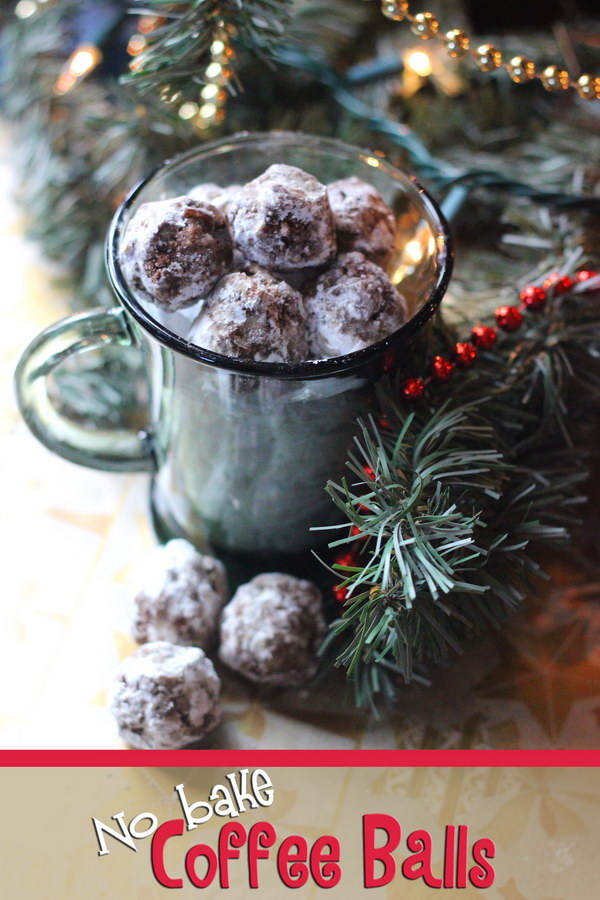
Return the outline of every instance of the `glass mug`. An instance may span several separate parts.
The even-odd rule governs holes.
[[[329,480],[340,481],[359,418],[375,407],[376,383],[391,365],[406,369],[410,349],[440,304],[451,274],[452,255],[446,223],[435,202],[414,179],[377,156],[334,140],[293,133],[276,132],[265,134],[243,134],[204,145],[165,163],[132,191],[115,215],[107,238],[107,269],[120,306],[74,315],[46,330],[25,350],[16,372],[17,397],[22,414],[32,432],[50,449],[78,464],[110,471],[151,471],[151,511],[159,538],[184,537],[200,548],[210,546],[227,560],[249,561],[256,567],[291,567],[289,561],[323,541],[322,527],[339,522],[339,512],[324,489]],[[175,314],[164,314],[135,295],[120,269],[119,250],[128,223],[142,203],[185,194],[200,182],[245,183],[262,173],[270,164],[282,162],[305,169],[324,183],[355,175],[377,188],[395,212],[396,244],[388,273],[406,299],[412,316],[400,329],[370,347],[333,359],[284,364],[232,359],[188,343],[173,325]],[[143,431],[87,429],[66,418],[52,403],[46,377],[69,356],[109,345],[139,348],[148,385],[147,427]]]

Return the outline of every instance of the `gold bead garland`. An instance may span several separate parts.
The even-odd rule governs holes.
[[[484,44],[471,50],[469,37],[460,29],[452,29],[443,33],[435,15],[427,11],[411,14],[408,0],[381,0],[382,13],[389,19],[396,21],[408,21],[414,34],[424,40],[435,38],[440,40],[449,56],[456,58],[471,55],[480,71],[489,72],[502,68],[506,70],[514,82],[520,84],[527,83],[538,77],[546,90],[557,93],[573,87],[583,99],[600,99],[600,77],[585,74],[576,79],[572,77],[566,69],[556,65],[551,65],[538,72],[533,61],[519,55],[513,57],[508,61],[504,61],[501,52],[490,44]]]

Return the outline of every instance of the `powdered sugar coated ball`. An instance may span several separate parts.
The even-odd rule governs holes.
[[[134,747],[145,749],[175,749],[200,741],[213,730],[220,721],[221,713],[218,703],[220,683],[212,663],[200,648],[177,646],[164,640],[145,644],[122,663],[110,695],[110,707],[119,727],[120,736]]]
[[[386,337],[400,327],[407,318],[407,307],[405,301],[382,269],[365,258],[363,254],[356,253],[341,254],[330,267],[318,277],[305,296],[310,349],[314,357],[323,358],[341,356],[369,346]]]
[[[316,673],[316,650],[325,632],[326,626],[322,610],[321,593],[312,583],[279,573],[266,573],[258,576],[248,583],[238,588],[232,600],[224,609],[220,633],[220,658],[228,666],[252,681],[273,686],[300,686]]]
[[[222,212],[211,204],[184,196],[166,200],[146,203],[141,206],[128,225],[121,253],[121,263],[124,274],[134,289],[140,291],[165,310],[174,311],[193,303],[207,294],[215,283],[228,269],[232,261],[233,246],[229,226]]]
[[[331,183],[327,189],[330,203],[335,219],[338,248],[339,252],[359,251],[376,264],[383,266],[388,262],[394,244],[395,222],[393,213],[379,192],[371,185],[356,177],[349,177]]]
[[[206,302],[191,330],[189,340],[201,347],[230,357],[269,362],[296,362],[306,359],[308,354],[303,297],[284,281],[278,279],[260,267],[251,266],[245,271],[232,273],[221,279]]]
[[[226,214],[229,207],[241,189],[241,185],[234,184],[222,187],[214,183],[203,183],[197,185],[189,191],[188,196],[195,200],[199,200],[213,205]]]
[[[198,553],[191,543],[182,539],[176,539],[154,549],[143,560],[143,580],[134,600],[132,631],[134,639],[140,643],[162,640],[170,641],[176,644],[197,646],[208,650],[215,634],[221,610],[228,597],[228,592],[225,568],[220,561],[212,557]]]
[[[334,257],[336,250],[335,227],[326,189],[315,177],[294,166],[278,164],[271,166],[261,175],[243,187],[227,210],[234,231],[235,241],[246,257],[267,268],[278,270],[292,270],[325,263]]]

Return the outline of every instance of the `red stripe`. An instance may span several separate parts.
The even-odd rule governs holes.
[[[0,750],[0,766],[7,767],[27,766],[36,767],[60,766],[91,767],[204,767],[213,766],[230,768],[283,766],[294,767],[507,767],[600,766],[600,750],[426,750],[422,751],[378,750],[189,750],[152,751],[124,750]]]

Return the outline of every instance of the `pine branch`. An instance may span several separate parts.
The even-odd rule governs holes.
[[[382,699],[397,699],[399,685],[454,652],[461,653],[467,639],[486,626],[500,627],[509,611],[520,604],[541,572],[530,551],[532,545],[565,541],[583,500],[581,487],[587,473],[580,441],[586,430],[584,412],[594,397],[600,397],[600,314],[597,291],[555,297],[546,311],[530,315],[519,336],[502,334],[498,346],[482,355],[470,374],[456,376],[450,397],[444,390],[413,410],[401,401],[398,378],[380,386],[380,411],[363,425],[347,463],[352,477],[326,488],[349,524],[339,527],[330,546],[353,552],[355,557],[335,565],[348,592],[340,615],[332,624],[322,654],[347,670],[359,704],[375,708]]]
[[[164,18],[166,22],[148,35],[146,49],[138,56],[136,69],[128,78],[136,83],[139,89],[145,92],[158,87],[166,87],[170,90],[184,89],[192,82],[197,85],[204,83],[201,65],[220,30],[226,28],[235,49],[263,60],[272,59],[275,51],[290,22],[292,0],[192,0],[186,3],[174,3],[167,0],[140,0],[140,13]]]

